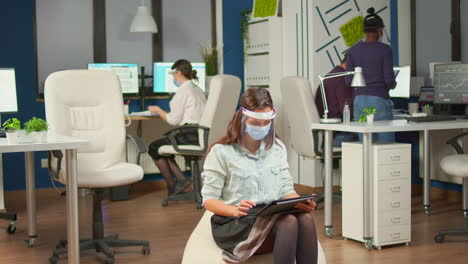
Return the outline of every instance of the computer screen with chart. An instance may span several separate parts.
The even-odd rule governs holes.
[[[153,93],[175,93],[177,88],[174,84],[173,74],[168,74],[173,64],[175,64],[171,62],[155,62],[153,65]],[[198,82],[197,80],[193,80],[196,85],[200,87],[204,92],[205,90],[206,75],[205,70],[205,63],[191,63],[193,70],[197,71]]]
[[[434,66],[434,102],[441,104],[468,104],[468,64],[438,64]]]
[[[88,65],[88,69],[104,70],[113,72],[119,77],[121,85],[122,93],[125,94],[137,94],[139,90],[138,75],[138,68],[137,64],[110,63],[92,63]]]
[[[408,98],[410,97],[410,87],[411,71],[411,67],[409,66],[403,66],[401,67],[394,67],[396,86],[395,88],[390,90],[389,93],[391,97]]]
[[[16,81],[15,76],[15,69],[11,68],[0,68],[0,113],[13,113],[18,112],[17,99]]]

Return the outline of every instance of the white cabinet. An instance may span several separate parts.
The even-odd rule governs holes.
[[[282,108],[282,104],[280,88],[280,81],[283,76],[282,39],[282,17],[268,17],[266,19],[250,22],[248,26],[248,36],[249,42],[244,44],[245,55],[244,62],[244,75],[245,89],[252,87],[265,87],[269,89],[273,100],[274,105],[278,112],[276,119],[276,132],[282,137],[284,137],[285,125],[283,121],[284,115]]]
[[[372,159],[371,163],[373,200],[372,207],[373,245],[378,248],[382,246],[411,242],[411,145],[395,143],[389,144],[377,143],[372,146]],[[363,164],[362,143],[343,143],[342,148],[342,229],[343,237],[363,242]]]

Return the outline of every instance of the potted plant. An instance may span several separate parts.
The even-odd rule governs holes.
[[[201,52],[203,59],[205,63],[206,72],[206,76],[205,91],[207,95],[209,92],[210,82],[212,78],[212,76],[216,75],[218,72],[218,55],[216,47],[212,47],[212,46],[213,45],[209,44],[205,46],[201,46]]]
[[[360,114],[358,122],[365,122],[372,123],[374,120],[374,116],[376,113],[376,108],[374,107],[365,107],[362,111],[362,113]]]
[[[17,144],[18,132],[21,128],[21,124],[20,121],[16,118],[12,118],[7,120],[2,125],[6,132],[7,140],[8,144]]]
[[[46,121],[43,119],[34,117],[28,121],[24,124],[24,128],[26,132],[26,134],[31,134],[33,142],[44,142],[46,138],[46,133],[45,133],[48,129],[48,125]]]

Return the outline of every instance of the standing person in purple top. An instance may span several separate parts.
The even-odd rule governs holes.
[[[363,73],[367,86],[356,88],[354,102],[354,120],[358,120],[362,110],[366,107],[374,107],[378,110],[374,118],[376,120],[393,120],[393,104],[389,96],[389,90],[395,88],[396,85],[393,68],[393,61],[392,48],[380,41],[383,35],[384,22],[375,12],[374,8],[370,7],[367,11],[369,13],[364,20],[364,31],[366,34],[365,40],[351,47],[347,53],[347,71],[353,71],[355,67],[362,67]],[[380,133],[376,135],[376,141],[385,142],[395,142],[395,137],[394,133]],[[352,76],[346,76],[346,82],[349,86],[352,80]]]
[[[343,118],[343,113],[344,107],[347,103],[350,107],[350,111],[352,114],[353,90],[350,85],[346,84],[344,76],[340,77],[325,79],[323,83],[325,91],[327,104],[328,104],[328,118]],[[333,140],[333,147],[341,147],[341,143],[353,141],[357,138],[355,134],[346,132],[335,132]],[[321,118],[324,113],[324,108],[320,88],[318,88],[315,98],[316,107]],[[345,55],[341,62],[341,64],[337,66],[327,74],[329,74],[344,72],[347,65],[347,56]]]

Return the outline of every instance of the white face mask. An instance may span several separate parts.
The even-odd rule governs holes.
[[[269,132],[271,127],[271,123],[265,126],[256,126],[248,124],[246,124],[246,131],[249,135],[251,137],[255,140],[261,140],[267,136]]]

